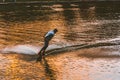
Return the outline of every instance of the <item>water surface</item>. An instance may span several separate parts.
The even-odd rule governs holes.
[[[0,68],[1,74],[0,78],[3,80],[26,80],[31,79],[40,80],[75,80],[103,80],[119,80],[120,73],[119,66],[119,57],[120,53],[119,49],[120,41],[120,8],[118,2],[101,2],[99,3],[95,2],[83,3],[69,3],[68,4],[64,3],[40,4],[21,4],[22,6],[18,5],[17,4],[15,8],[13,5],[6,6],[5,8],[1,7],[0,10],[0,54],[1,59],[0,64],[4,64]],[[37,56],[36,55],[41,48],[43,44],[43,37],[46,32],[57,27],[59,31],[51,41],[46,54],[49,54],[46,59],[44,59],[42,63],[35,63]],[[40,72],[37,71],[40,70]]]

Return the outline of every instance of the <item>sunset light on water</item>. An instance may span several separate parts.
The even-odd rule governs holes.
[[[120,72],[120,64],[119,60],[120,56],[120,9],[118,2],[109,2],[75,2],[67,3],[62,2],[46,4],[36,3],[27,4],[27,3],[21,4],[23,3],[15,3],[17,7],[13,7],[12,3],[7,4],[0,4],[0,57],[0,80],[119,80]],[[43,58],[41,62],[35,62],[38,57],[38,53],[43,46],[44,42],[44,36],[49,30],[53,30],[56,27],[58,31],[50,42],[45,54],[45,58]],[[3,5],[7,7],[3,8]]]

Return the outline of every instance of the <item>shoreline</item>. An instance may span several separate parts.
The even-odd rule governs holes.
[[[80,7],[85,7],[98,6],[96,7],[100,6],[104,6],[103,5],[107,7],[111,6],[115,6],[113,5],[118,6],[120,5],[120,1],[31,1],[29,2],[10,2],[0,3],[0,11],[8,11],[23,10],[34,10],[32,9],[36,10],[40,10],[42,8],[43,9],[47,9],[50,7],[41,7],[44,5],[50,5],[48,6],[57,5],[62,5],[62,7],[72,7],[71,4],[74,4],[79,6]]]
[[[120,2],[120,1],[28,1],[24,2],[20,1],[22,2],[0,2],[0,5],[4,5],[13,4],[49,4],[47,3],[54,4],[58,4],[71,3],[99,3],[97,2],[102,3],[104,2],[105,3],[109,3],[113,2],[113,3]],[[118,3],[118,4],[119,4],[120,3]]]

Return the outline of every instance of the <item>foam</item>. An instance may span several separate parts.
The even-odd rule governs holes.
[[[41,47],[36,46],[32,45],[17,45],[13,46],[8,46],[0,50],[1,53],[12,53],[25,54],[34,55],[38,53],[40,51]],[[54,45],[50,45],[47,49],[47,50],[51,50],[57,48],[61,48],[63,46],[59,46],[52,44]]]
[[[40,49],[40,47],[29,45],[17,45],[15,46],[9,46],[1,50],[2,53],[15,53],[28,54],[33,55],[38,53]]]
[[[96,43],[104,43],[102,42],[106,43],[109,42],[113,43],[113,42],[117,44],[120,44],[120,36],[118,36],[118,37],[106,40],[96,41]]]
[[[104,46],[109,46],[120,45],[120,37],[118,37],[116,38],[102,41],[98,41],[93,43],[88,44],[90,43],[84,44],[76,44],[78,45],[74,44],[61,44],[63,45],[55,44],[49,45],[49,46],[46,51],[49,53],[56,53],[69,51],[78,49],[87,48],[97,47]],[[18,45],[12,46],[8,46],[0,50],[1,53],[14,53],[23,54],[34,55],[38,53],[42,47],[41,46],[29,45],[25,45],[27,44],[23,45]]]

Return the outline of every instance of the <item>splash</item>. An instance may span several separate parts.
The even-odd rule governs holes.
[[[0,50],[1,53],[16,53],[23,54],[34,55],[38,53],[42,47],[40,47],[32,45],[17,45],[15,46],[8,46]],[[48,50],[52,50],[57,48],[61,48],[63,46],[51,45],[46,49]]]
[[[101,41],[99,41],[92,43],[79,44],[75,45],[77,44],[73,45],[74,44],[70,45],[72,44],[67,45],[63,44],[65,45],[58,45],[52,44],[54,45],[49,45],[49,46],[46,51],[46,55],[52,54],[55,53],[56,54],[57,53],[73,51],[78,49],[91,48],[98,47],[107,46],[111,46],[120,45],[120,37],[112,39]],[[40,46],[28,45],[18,45],[14,46],[10,46],[3,48],[5,49],[0,50],[1,53],[16,53],[23,54],[34,55],[38,53],[40,51],[41,47]]]
[[[33,55],[37,53],[38,52],[40,48],[35,46],[29,45],[18,45],[14,46],[9,46],[1,50],[2,53],[14,53],[27,54]]]

